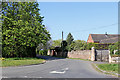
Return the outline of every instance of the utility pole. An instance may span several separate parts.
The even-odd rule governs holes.
[[[63,30],[62,32],[62,42],[63,40]]]
[[[62,58],[64,53],[63,52],[63,30],[62,33]]]

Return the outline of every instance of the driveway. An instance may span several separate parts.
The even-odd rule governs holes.
[[[53,59],[50,60],[49,58],[46,62],[47,63],[37,65],[25,66],[16,67],[12,67],[2,68],[2,73],[3,78],[115,78],[112,76],[108,75],[98,72],[93,68],[91,64],[93,62],[80,60],[67,59],[57,58],[59,59],[54,58],[56,59],[53,58]]]

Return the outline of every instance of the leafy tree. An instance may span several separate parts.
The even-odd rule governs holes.
[[[2,20],[2,33],[3,31],[2,38],[2,43],[3,47],[2,50],[3,56],[8,57],[15,57],[13,56],[22,57],[35,57],[36,55],[36,48],[40,43],[45,44],[46,44],[47,40],[48,42],[50,38],[50,35],[46,28],[42,23],[43,19],[43,17],[41,17],[39,13],[40,9],[38,7],[38,3],[36,2],[2,2]]]
[[[76,40],[72,42],[71,45],[67,46],[68,51],[75,50],[85,50],[87,46],[87,45],[86,41],[82,40]]]
[[[74,50],[85,50],[87,45],[86,46],[86,41],[82,40],[75,40],[74,43],[71,44],[71,48]]]
[[[59,46],[60,48],[62,40],[60,39],[58,40],[53,40],[52,42],[52,46],[56,47]]]
[[[66,41],[68,45],[72,45],[70,44],[72,43],[74,39],[71,33],[70,32],[67,36]]]

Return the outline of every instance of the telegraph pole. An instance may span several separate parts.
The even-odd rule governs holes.
[[[62,32],[62,42],[63,40],[63,30]]]
[[[63,52],[63,30],[62,33],[62,58],[64,53]]]

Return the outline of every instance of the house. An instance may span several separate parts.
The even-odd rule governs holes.
[[[118,34],[109,34],[105,33],[107,34],[89,34],[89,36],[87,42],[88,43],[94,43],[107,44],[113,44],[117,42],[118,42]]]
[[[113,45],[114,43],[118,42],[118,34],[109,34],[105,33],[107,34],[89,34],[89,36],[87,42],[88,43],[99,43],[97,44],[95,45],[100,47],[98,48],[100,49],[108,49],[109,45]],[[120,35],[119,34],[119,36],[120,36]]]

